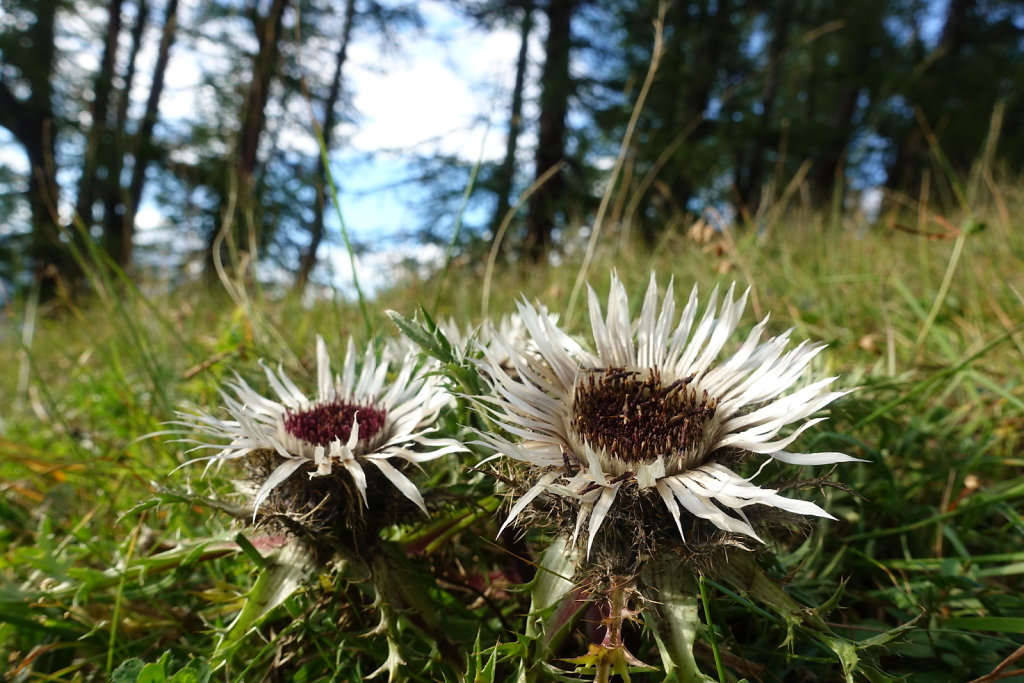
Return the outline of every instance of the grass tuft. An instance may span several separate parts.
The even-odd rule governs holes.
[[[311,305],[258,290],[241,299],[187,284],[167,295],[152,295],[100,264],[93,264],[94,297],[40,307],[30,296],[8,306],[6,332],[0,336],[0,420],[0,656],[11,680],[361,680],[389,657],[389,640],[364,636],[376,625],[373,588],[356,569],[321,570],[218,661],[217,645],[259,577],[249,530],[241,543],[230,507],[238,501],[231,470],[174,469],[185,460],[182,444],[141,436],[160,431],[181,405],[217,406],[220,383],[237,373],[255,386],[264,386],[257,359],[276,361],[315,384],[314,338],[319,332],[339,351],[348,337],[375,345],[398,333],[387,311],[409,326],[420,305],[434,304],[429,316],[467,326],[514,310],[517,298],[541,299],[579,333],[586,307],[573,288],[584,246],[582,241],[557,265],[454,265],[430,282],[407,277],[363,306],[336,301]],[[1019,669],[1024,628],[1024,457],[1021,452],[1024,429],[1024,232],[1021,184],[974,184],[961,215],[940,215],[905,200],[875,223],[792,208],[763,225],[721,232],[702,224],[668,231],[653,250],[608,234],[587,249],[589,284],[605,292],[613,266],[632,292],[641,293],[652,270],[681,290],[738,282],[752,291],[747,322],[771,312],[770,333],[794,327],[800,336],[829,343],[816,368],[860,389],[834,405],[830,419],[802,437],[806,450],[841,450],[869,462],[843,465],[839,487],[822,487],[822,504],[839,519],[781,540],[766,573],[788,579],[787,598],[812,607],[834,633],[855,643],[861,674],[873,680],[993,680]],[[433,645],[424,623],[395,614],[408,680],[459,680],[467,669],[478,680],[504,680],[516,670],[516,659],[541,647],[521,631],[530,596],[523,590],[540,561],[530,538],[497,536],[495,482],[470,468],[479,458],[468,456],[444,469],[426,467],[418,481],[435,493],[429,523],[395,529],[389,540],[427,604],[446,619],[444,632],[459,658]],[[700,585],[711,640],[694,651],[700,665],[723,680],[838,680],[843,669],[824,637],[790,637],[791,624],[722,580]],[[477,418],[468,414],[451,417],[453,431]],[[586,651],[575,633],[565,651]],[[636,656],[658,661],[649,642]],[[464,294],[485,291],[486,302]]]

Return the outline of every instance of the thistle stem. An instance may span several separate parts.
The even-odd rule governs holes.
[[[589,596],[573,582],[579,560],[578,552],[567,543],[566,539],[560,537],[553,540],[544,554],[531,587],[531,609],[526,621],[525,636],[536,644],[531,649],[531,654],[522,660],[518,677],[519,682],[534,680],[542,663],[553,655],[589,602]]]
[[[708,595],[708,591],[703,576],[698,576],[698,583],[705,620],[707,638],[712,650],[719,682],[724,683],[726,679],[724,670],[717,642],[717,638],[711,616],[710,605]]]
[[[626,612],[627,591],[631,586],[631,582],[627,580],[620,581],[618,577],[613,577],[612,582],[607,595],[608,615],[604,620],[606,632],[601,645],[607,654],[599,659],[596,668],[595,683],[608,683],[611,679],[616,658],[610,654],[623,648],[622,635],[622,627],[623,617]]]
[[[644,595],[653,601],[644,612],[645,619],[658,642],[666,672],[674,675],[679,683],[707,683],[712,680],[701,672],[693,654],[693,647],[703,628],[697,603],[697,587],[692,574],[679,566],[671,557],[659,557],[651,560],[641,575]]]

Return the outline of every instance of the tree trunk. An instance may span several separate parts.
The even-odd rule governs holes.
[[[324,149],[329,152],[337,120],[336,109],[341,93],[343,67],[347,59],[347,53],[355,18],[355,0],[346,0],[343,30],[335,62],[335,67],[329,91],[324,104],[324,118],[321,127]],[[294,286],[295,291],[300,294],[304,291],[317,261],[317,252],[324,234],[327,197],[325,191],[327,172],[321,156],[318,161],[318,174],[317,197],[313,222],[310,228],[310,244],[301,257],[299,267]]]
[[[829,120],[814,156],[814,165],[808,178],[813,202],[823,205],[830,201],[833,206],[842,206],[846,186],[844,173],[848,154],[856,132],[856,115],[859,109],[862,89],[870,96],[870,90],[863,77],[871,65],[871,48],[885,32],[883,21],[884,0],[876,0],[875,12],[860,5],[847,9],[841,63],[846,66],[835,78],[836,82],[830,96],[834,99]]]
[[[791,5],[787,2],[783,2],[774,22],[771,41],[768,54],[769,62],[765,70],[765,82],[760,101],[761,112],[759,116],[757,132],[754,144],[749,145],[749,152],[744,160],[737,164],[736,172],[737,176],[736,189],[739,203],[744,207],[747,214],[752,215],[756,212],[761,202],[765,181],[766,155],[777,143],[772,120],[778,93],[782,68],[782,57],[788,38],[791,19]]]
[[[937,110],[927,106],[924,102],[940,102],[944,100],[943,94],[949,94],[949,87],[942,76],[948,66],[959,59],[964,48],[968,43],[967,27],[970,15],[975,11],[976,0],[951,0],[947,5],[939,41],[920,64],[928,67],[920,74],[918,82],[911,87],[908,98],[929,121],[929,125],[935,125],[935,119],[930,115],[939,116],[943,114],[941,107]],[[913,125],[899,137],[897,151],[887,170],[887,185],[902,192],[914,187],[920,180],[921,169],[928,167],[932,154],[924,133],[918,125]],[[922,97],[922,93],[929,93],[931,97]],[[944,142],[944,152],[950,153]]]
[[[44,0],[36,4],[35,20],[25,32],[23,38],[31,47],[31,61],[15,64],[29,84],[29,94],[23,99],[17,97],[0,79],[0,125],[9,130],[23,148],[30,166],[26,195],[31,215],[30,256],[35,277],[41,280],[41,297],[46,300],[55,294],[57,281],[62,279],[74,286],[80,278],[80,272],[66,244],[61,238],[62,228],[58,213],[60,190],[56,180],[56,143],[57,125],[53,105],[53,73],[55,61],[54,22],[58,1]]]
[[[533,27],[533,2],[527,2],[523,7],[523,15],[520,26],[520,48],[517,59],[515,78],[512,96],[505,154],[501,167],[497,171],[495,182],[495,190],[497,197],[496,208],[490,224],[490,237],[493,243],[501,224],[510,208],[514,182],[514,174],[519,135],[522,125],[523,92],[528,61],[529,38]]]
[[[823,205],[830,200],[841,201],[845,189],[844,172],[846,158],[854,131],[853,119],[857,109],[860,86],[854,82],[843,87],[838,96],[833,113],[828,139],[821,147],[809,178],[813,198],[816,203]]]
[[[259,147],[266,123],[266,111],[271,84],[279,63],[279,43],[282,31],[283,16],[289,0],[273,0],[266,16],[258,16],[258,8],[253,9],[258,49],[253,61],[251,80],[242,103],[238,141],[236,145],[232,169],[227,175],[228,186],[222,188],[221,218],[228,221],[226,237],[230,244],[221,243],[216,247],[221,224],[215,225],[209,236],[207,274],[213,276],[215,272],[213,261],[215,248],[219,250],[222,259],[228,254],[230,247],[245,252],[244,245],[254,250],[260,242],[262,218],[258,211],[255,178]],[[234,208],[230,216],[226,215],[227,208],[233,204]]]
[[[63,229],[58,212],[60,189],[56,179],[57,173],[55,140],[57,129],[53,111],[33,108],[34,112],[27,115],[26,121],[29,134],[22,142],[30,165],[30,177],[27,191],[32,219],[32,240],[31,244],[32,260],[36,278],[41,280],[41,299],[50,299],[56,294],[58,281],[62,280],[72,289],[77,288],[82,276],[81,270],[62,238]]]
[[[254,174],[258,158],[258,147],[266,124],[266,111],[272,79],[278,65],[279,57],[279,45],[284,11],[290,0],[274,0],[267,15],[256,20],[256,27],[259,47],[253,63],[253,75],[243,103],[241,118],[240,135],[237,152],[237,167],[240,174],[251,178]]]
[[[548,32],[545,43],[545,63],[542,71],[538,139],[535,157],[535,179],[563,160],[565,153],[566,121],[569,97],[572,87],[569,68],[571,45],[571,19],[577,0],[548,0],[545,10],[548,22]],[[566,209],[565,182],[561,175],[556,175],[535,191],[530,200],[527,218],[525,251],[527,258],[535,262],[540,260],[548,250],[557,214]]]
[[[712,123],[704,120],[705,113],[711,105],[734,30],[731,26],[732,4],[730,0],[714,3],[672,4],[666,16],[666,32],[677,37],[668,41],[668,55],[659,71],[656,88],[667,88],[671,95],[666,97],[649,133],[653,139],[663,140],[674,147],[671,158],[662,168],[655,183],[647,191],[647,205],[656,209],[651,215],[641,211],[635,212],[631,229],[636,227],[646,247],[651,248],[656,245],[667,226],[687,211],[689,201],[699,189],[699,179],[705,170],[694,165],[691,151],[716,133]],[[686,146],[671,143],[679,131],[690,130]]]
[[[168,0],[165,11],[165,17],[149,92],[142,119],[132,142],[133,165],[121,230],[120,242],[123,246],[124,266],[129,264],[135,228],[135,220],[145,184],[147,167],[152,157],[152,139],[153,131],[159,115],[159,105],[162,94],[171,48],[174,42],[176,33],[178,0]]]
[[[958,52],[965,41],[965,33],[968,16],[973,10],[976,0],[951,0],[948,4],[941,37],[936,49],[947,55],[954,55]]]
[[[95,222],[94,209],[101,162],[105,149],[111,145],[108,116],[113,88],[114,72],[122,21],[122,8],[123,0],[109,0],[107,30],[99,68],[93,85],[94,97],[91,109],[91,124],[83,156],[82,172],[79,180],[75,211],[85,230],[90,230]]]
[[[127,129],[129,104],[136,71],[137,58],[142,46],[143,35],[148,19],[148,5],[146,0],[138,0],[135,21],[131,31],[131,47],[123,79],[124,83],[114,119],[113,146],[107,150],[107,176],[102,197],[104,210],[104,245],[107,253],[120,267],[125,268],[130,264],[132,255],[132,243],[130,230],[126,236],[125,229],[129,189],[122,182],[125,159],[129,149]]]

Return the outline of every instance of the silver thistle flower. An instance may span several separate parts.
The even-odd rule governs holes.
[[[415,357],[407,354],[392,382],[386,381],[390,362],[382,360],[368,347],[358,370],[355,346],[350,338],[342,374],[333,374],[324,339],[317,337],[317,395],[309,399],[280,368],[276,372],[262,363],[268,382],[277,399],[265,397],[238,376],[221,392],[230,419],[221,419],[208,412],[178,413],[178,424],[210,440],[187,440],[198,445],[192,450],[213,449],[215,454],[189,460],[185,465],[201,461],[216,463],[248,456],[257,451],[272,451],[282,459],[255,491],[253,507],[254,514],[275,488],[305,466],[310,478],[328,475],[338,466],[349,474],[365,505],[369,506],[365,466],[372,465],[411,501],[426,513],[423,498],[415,485],[391,462],[392,458],[419,464],[465,448],[450,438],[429,438],[441,408],[449,403],[452,397]]]
[[[520,314],[512,313],[500,317],[496,322],[490,319],[486,320],[479,326],[463,329],[451,318],[437,324],[441,331],[456,350],[460,361],[467,360],[466,352],[488,349],[492,350],[492,357],[498,358],[506,367],[510,367],[507,354],[514,353],[518,356],[534,357],[537,352],[537,347]],[[549,320],[554,325],[558,324],[559,317],[557,313],[550,313],[542,306],[535,310],[537,314]],[[577,343],[570,350],[574,352],[582,350]]]
[[[482,436],[500,455],[525,466],[525,491],[512,506],[502,531],[542,494],[557,497],[577,510],[571,542],[575,544],[585,523],[588,528],[587,555],[609,513],[627,496],[637,497],[656,490],[685,542],[683,515],[701,519],[724,531],[760,540],[743,509],[758,504],[802,515],[832,517],[815,503],[781,496],[774,489],[761,488],[727,467],[745,453],[762,454],[789,464],[818,465],[857,460],[845,454],[832,452],[799,454],[785,450],[801,433],[824,418],[807,418],[848,391],[830,391],[834,377],[816,381],[785,395],[824,346],[804,342],[786,352],[790,331],[761,342],[767,319],[757,324],[736,352],[720,361],[718,357],[740,320],[748,294],[736,298],[731,286],[719,309],[717,287],[699,320],[696,286],[677,320],[671,282],[664,298],[660,299],[653,273],[638,318],[631,320],[625,287],[613,272],[606,314],[592,288],[589,293],[589,308],[595,351],[586,351],[532,304],[520,302],[519,313],[530,334],[536,354],[523,356],[502,348],[500,339],[484,348],[483,368],[495,394],[476,399],[513,439],[491,433]],[[780,436],[781,430],[792,423],[801,423],[789,436]]]

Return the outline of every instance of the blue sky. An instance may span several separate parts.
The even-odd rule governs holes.
[[[418,6],[425,19],[424,31],[401,35],[398,51],[382,55],[377,37],[358,35],[351,46],[345,76],[355,110],[348,113],[354,122],[341,124],[330,157],[339,188],[342,213],[351,235],[359,242],[381,248],[363,259],[367,273],[380,272],[379,263],[414,255],[434,256],[436,251],[414,244],[399,244],[396,239],[417,224],[410,201],[417,189],[388,187],[410,175],[409,160],[413,154],[435,152],[454,155],[470,163],[500,158],[504,151],[505,114],[519,45],[518,32],[513,29],[479,30],[454,10],[449,2],[423,2]],[[321,256],[344,286],[350,270],[347,255],[342,252],[333,210],[329,215],[330,243],[321,248]],[[184,95],[199,76],[194,54],[176,54],[179,65],[168,76],[168,87]],[[185,96],[164,101],[161,114],[168,119],[185,115],[193,106]],[[286,138],[284,143],[311,155],[317,151],[311,134]],[[158,227],[161,218],[151,206],[151,212],[140,217],[145,227]],[[542,52],[539,43],[530,49],[536,57]]]
[[[406,252],[412,247],[395,244],[394,238],[409,229],[415,218],[407,204],[412,189],[382,189],[408,176],[410,155],[435,151],[473,162],[500,158],[504,151],[505,110],[520,39],[514,29],[479,30],[455,11],[450,3],[431,0],[418,4],[425,21],[423,31],[401,34],[398,49],[382,55],[379,38],[357,32],[350,50],[345,75],[354,107],[347,115],[355,122],[341,124],[331,155],[332,167],[340,187],[342,211],[348,228],[358,241]],[[184,37],[173,47],[160,118],[167,126],[193,115],[200,103],[197,88],[201,75],[200,60],[217,59],[217,45],[191,45]],[[138,217],[141,242],[160,240],[161,227],[168,227],[155,204],[145,198]],[[0,162],[22,173],[28,170],[25,158],[6,131],[0,130]],[[96,50],[80,50],[88,42],[81,41],[63,46],[71,54],[74,67],[88,71],[97,67],[99,42],[92,43]],[[149,84],[142,82],[155,59],[155,41],[151,41],[139,57],[137,101],[132,108],[140,108]],[[95,8],[96,16],[67,14],[71,34],[88,35],[91,27],[102,26],[106,18],[102,8]],[[320,258],[334,261],[333,268],[343,280],[348,270],[347,257],[338,250],[337,224],[331,219],[332,243],[323,250]],[[317,153],[313,135],[298,131],[286,134],[278,144],[306,153]],[[181,23],[187,27],[203,0],[181,0]],[[66,174],[61,180],[67,184],[60,213],[70,218],[74,179]],[[535,56],[541,53],[539,44],[532,48]],[[324,67],[311,63],[310,71]]]

